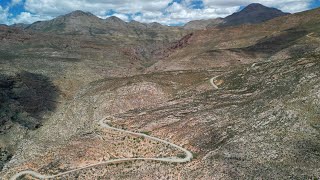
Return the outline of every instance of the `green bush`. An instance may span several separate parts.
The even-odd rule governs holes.
[[[141,133],[146,135],[150,135],[150,132],[146,131],[142,131]]]
[[[176,156],[179,158],[183,159],[187,156],[183,153],[184,154],[180,153]]]

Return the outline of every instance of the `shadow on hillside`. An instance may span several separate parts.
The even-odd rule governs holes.
[[[308,31],[292,29],[280,33],[280,34],[273,36],[266,37],[261,39],[255,44],[247,47],[241,48],[221,49],[217,49],[206,51],[205,55],[216,59],[221,57],[225,58],[226,57],[238,60],[237,57],[257,58],[260,57],[267,58],[274,55],[279,52],[289,47],[289,53],[291,57],[296,57],[313,49],[306,46],[302,47],[293,47],[293,45],[297,44],[296,41],[301,38],[307,35]]]
[[[266,37],[260,40],[254,45],[244,48],[237,49],[248,53],[253,54],[251,53],[257,54],[261,53],[270,56],[275,54],[282,50],[287,48],[293,45],[295,41],[302,37],[307,35],[308,33],[307,31],[301,30],[290,29],[285,31],[278,35],[270,37]]]
[[[20,125],[32,130],[36,129],[40,127],[42,123],[42,116],[46,113],[55,110],[57,103],[56,101],[58,97],[59,91],[49,79],[48,77],[38,74],[29,73],[24,71],[19,73],[14,76],[9,76],[0,74],[0,134],[6,132],[4,131],[10,127],[7,127],[10,122],[14,122],[20,124]]]

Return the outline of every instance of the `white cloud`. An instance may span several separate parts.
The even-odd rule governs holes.
[[[8,18],[10,14],[9,13],[9,9],[7,8],[3,8],[1,5],[0,7],[0,24],[8,24]]]
[[[175,3],[165,9],[165,13],[159,12],[153,12],[143,13],[142,15],[136,16],[135,15],[134,20],[150,23],[151,22],[159,22],[165,24],[175,24],[184,23],[188,22],[192,20],[203,19],[208,19],[213,18],[224,17],[231,14],[239,9],[240,8],[236,6],[234,7],[206,7],[202,9],[193,9],[189,7],[189,2]]]
[[[314,0],[227,0],[229,1],[223,0],[203,0],[205,6],[210,7],[223,7],[238,6],[242,6],[247,5],[253,3],[260,3],[266,6],[269,6],[278,8],[284,11],[293,13],[296,12],[307,10],[309,6],[312,2]]]
[[[191,9],[187,7],[182,4],[175,3],[171,5],[173,6],[168,7],[167,12],[169,12],[171,18],[176,19],[194,20],[195,19],[207,19],[211,18],[224,17],[231,14],[239,9],[240,8],[236,6],[234,7],[228,7],[224,8],[218,7],[206,7],[203,9]]]
[[[42,21],[51,19],[54,17],[46,16],[35,15],[28,12],[23,12],[21,13],[10,21],[12,23],[21,23],[30,24],[37,21]]]
[[[113,10],[119,13],[125,14],[126,13],[135,13],[149,11],[160,11],[166,7],[172,0],[163,0],[159,1],[153,0],[135,0],[134,2],[131,0],[120,0],[116,1],[112,0],[81,0],[83,1],[75,0],[67,0],[69,1],[63,0],[26,0],[25,5],[25,10],[42,15],[44,14],[48,15],[60,15],[71,11],[78,10],[89,11],[94,13],[97,15],[103,15],[110,10]]]
[[[98,16],[99,18],[104,19],[108,18],[112,16],[115,16],[123,20],[124,21],[128,22],[130,20],[128,16],[129,15],[124,14],[116,13],[115,14],[104,16]]]
[[[312,0],[227,0],[203,0],[204,8],[202,9],[195,9],[189,8],[193,0],[184,0],[180,3],[174,3],[170,6],[165,9],[165,13],[160,12],[148,12],[138,16],[134,16],[134,20],[145,22],[152,22],[156,21],[165,24],[173,24],[184,23],[188,22],[192,20],[204,19],[208,19],[220,17],[224,17],[233,13],[240,9],[241,6],[245,6],[251,3],[259,3],[263,4],[267,6],[279,8],[285,12],[290,12],[292,13],[307,10],[311,4]]]
[[[290,2],[284,3],[278,5],[277,7],[285,12],[291,12],[291,13],[304,11],[308,9],[309,9],[310,5],[310,1],[294,1]]]
[[[298,12],[308,9],[312,1],[313,0],[203,0],[203,9],[192,9],[192,3],[199,0],[183,0],[179,3],[172,3],[172,0],[101,0],[11,0],[11,4],[9,8],[13,8],[14,5],[24,2],[25,11],[15,17],[11,17],[9,14],[8,7],[5,9],[1,7],[0,12],[0,23],[7,23],[5,22],[17,23],[21,22],[28,23],[39,20],[44,20],[71,12],[71,11],[78,10],[88,11],[102,18],[110,16],[109,11],[115,12],[114,15],[126,21],[130,20],[130,16],[135,20],[143,22],[159,22],[163,24],[178,24],[185,23],[192,20],[224,17],[231,14],[236,11],[242,6],[252,3],[259,3],[278,8],[286,12]]]

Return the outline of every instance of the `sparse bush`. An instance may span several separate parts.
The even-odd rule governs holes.
[[[176,157],[183,159],[187,156],[183,153],[184,154],[180,153],[176,155],[178,156]]]
[[[192,152],[193,157],[194,159],[198,157],[200,155],[198,153]]]
[[[141,133],[146,135],[150,135],[150,132],[146,131],[142,131]]]

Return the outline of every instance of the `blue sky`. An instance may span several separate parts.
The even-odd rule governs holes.
[[[0,24],[27,23],[32,23],[41,20],[48,20],[75,10],[81,10],[90,12],[102,18],[106,18],[109,16],[114,15],[126,21],[135,20],[148,23],[151,22],[157,22],[169,25],[180,25],[192,20],[222,17],[229,15],[243,7],[251,3],[260,3],[271,7],[275,7],[284,11],[293,13],[315,8],[320,6],[320,0],[235,0],[160,0],[162,1],[156,0],[0,0]]]

